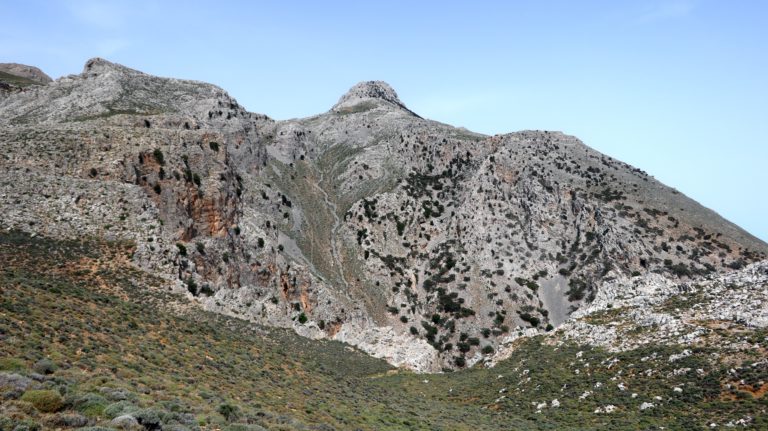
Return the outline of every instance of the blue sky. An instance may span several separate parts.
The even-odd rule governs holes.
[[[577,136],[593,148],[638,167],[720,213],[762,239],[768,238],[768,2],[684,0],[612,1],[335,2],[295,1],[69,1],[3,0],[0,21],[0,60],[36,65],[53,77],[80,72],[87,58],[99,56],[157,75],[203,80],[222,86],[250,110],[281,119],[306,116],[328,110],[347,89],[360,80],[379,79],[390,82],[406,105],[422,116],[489,134],[528,129],[560,130]]]

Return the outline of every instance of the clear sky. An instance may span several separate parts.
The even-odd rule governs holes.
[[[768,241],[768,1],[649,0],[645,1],[351,1],[347,2],[293,1],[72,1],[0,0],[0,61],[37,65],[54,78],[80,72],[87,58],[98,56],[153,74],[206,81],[223,87],[248,109],[279,119],[307,116],[328,110],[349,87],[361,80],[381,79],[391,83],[407,106],[424,117],[490,134],[527,129],[559,130],[579,137],[589,146],[642,169]]]

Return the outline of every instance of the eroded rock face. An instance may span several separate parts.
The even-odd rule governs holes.
[[[725,349],[736,348],[717,341],[723,331],[740,327],[763,328],[768,327],[768,260],[752,264],[741,270],[728,273],[698,278],[686,283],[681,283],[657,277],[646,277],[604,286],[594,302],[574,313],[572,322],[568,322],[557,330],[567,337],[613,350],[628,350],[646,345],[679,344],[694,346],[698,344],[717,345]],[[610,326],[613,331],[605,331]]]
[[[534,334],[562,323],[588,303],[594,308],[620,294],[624,282],[638,289],[664,290],[669,284],[739,268],[765,257],[767,245],[639,170],[594,151],[575,138],[555,132],[526,131],[490,137],[426,120],[409,111],[389,85],[379,81],[360,82],[328,112],[311,118],[276,122],[265,116],[247,112],[219,87],[199,82],[154,77],[101,59],[88,60],[82,72],[0,100],[0,228],[14,228],[59,237],[94,235],[136,242],[135,264],[168,279],[170,288],[187,292],[208,309],[265,324],[291,328],[310,338],[338,338],[397,365],[428,371],[486,360],[482,346],[502,347],[520,334]],[[661,312],[641,317],[651,324],[668,324]]]

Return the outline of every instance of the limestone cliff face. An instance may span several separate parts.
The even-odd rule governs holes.
[[[219,87],[199,82],[154,77],[101,59],[88,60],[82,73],[0,99],[0,228],[15,228],[58,237],[92,235],[136,241],[135,264],[167,278],[172,289],[184,290],[209,309],[274,326],[291,327],[304,336],[334,338],[349,342],[396,364],[426,371],[455,366],[458,356],[476,362],[491,354],[480,352],[480,345],[497,345],[514,334],[554,328],[599,294],[603,285],[655,274],[665,278],[684,279],[734,269],[764,258],[768,246],[732,224],[635,168],[590,149],[575,138],[555,132],[527,131],[489,137],[424,119],[407,109],[390,86],[380,81],[362,82],[351,89],[329,112],[305,119],[280,121],[246,111]]]

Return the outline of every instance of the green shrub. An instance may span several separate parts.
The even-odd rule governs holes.
[[[490,354],[494,352],[494,348],[490,345],[487,345],[482,348],[482,353],[485,354]]]
[[[40,425],[30,419],[16,420],[2,416],[0,416],[0,430],[27,431],[38,431],[42,429]]]
[[[88,417],[97,417],[102,415],[107,404],[106,399],[100,395],[91,393],[87,393],[78,397],[73,403],[74,408],[79,412]]]
[[[524,321],[529,323],[532,327],[537,327],[540,323],[540,319],[537,317],[530,314],[530,313],[525,312],[520,314],[519,313],[520,318]]]
[[[35,363],[35,364],[32,368],[36,373],[43,374],[52,374],[58,367],[49,359],[41,359]]]
[[[153,151],[153,155],[155,159],[161,166],[165,164],[164,156],[161,150],[158,148]]]
[[[227,403],[223,403],[217,408],[217,412],[221,414],[227,421],[232,421],[236,419],[239,415],[239,411],[238,407]]]
[[[196,296],[197,294],[197,285],[193,278],[190,276],[187,280],[186,282],[188,291],[193,295]]]
[[[25,363],[21,360],[16,358],[0,358],[0,370],[5,371],[20,371],[25,369],[26,367]]]
[[[29,390],[22,395],[21,400],[31,403],[38,411],[45,413],[52,413],[61,409],[64,405],[64,401],[60,395],[56,392],[51,390]]]
[[[302,312],[298,317],[298,320],[300,324],[304,324],[307,323],[308,319],[306,315]]]
[[[165,412],[150,408],[146,408],[131,412],[132,416],[147,429],[161,429],[161,425],[165,416]]]
[[[103,411],[104,416],[110,419],[138,410],[138,408],[128,401],[119,401],[108,405]]]
[[[207,284],[203,284],[200,290],[200,293],[204,294],[204,295],[209,297],[213,295],[215,293],[214,292],[210,286],[210,285],[206,283]]]

